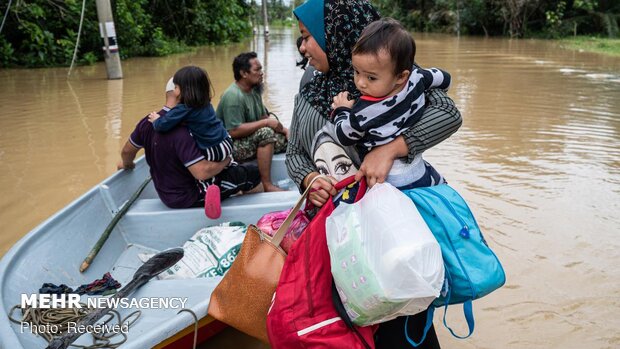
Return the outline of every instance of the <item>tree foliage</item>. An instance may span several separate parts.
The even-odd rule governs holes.
[[[382,15],[397,18],[412,30],[480,35],[518,37],[540,36],[557,38],[574,35],[595,35],[615,38],[619,36],[620,0],[370,0],[379,8]],[[120,52],[123,58],[135,56],[161,56],[184,50],[189,46],[236,41],[248,35],[251,30],[251,19],[262,21],[260,9],[254,0],[111,0]],[[13,0],[0,36],[0,67],[21,66],[33,67],[69,65],[75,48],[82,2],[78,0]],[[95,0],[86,1],[85,16],[79,48],[78,63],[89,63],[102,59],[102,41],[100,37]],[[277,23],[291,17],[291,10],[303,1],[264,0],[268,2],[269,19]],[[4,0],[0,6],[0,13],[4,14],[9,2]]]
[[[618,23],[620,19],[620,1],[616,0],[373,0],[384,16],[390,16],[400,20],[409,28],[419,31],[457,32],[467,34],[499,35],[513,37],[539,36],[560,37],[571,35],[601,35],[613,38],[619,35]]]
[[[160,56],[181,51],[190,46],[237,41],[249,34],[251,29],[249,22],[250,7],[242,0],[184,0],[180,2],[169,0],[112,0],[112,7],[120,53],[123,58],[135,56]],[[82,8],[82,0],[13,0],[0,35],[0,67],[20,66],[35,67],[69,65],[74,51]],[[103,42],[100,35],[95,1],[90,0],[86,2],[78,59],[78,63],[90,63],[103,58]],[[7,2],[0,6],[0,13],[5,14]]]
[[[295,1],[290,1],[288,5],[282,0],[266,0],[267,2],[268,20],[270,25],[276,24],[291,23],[293,18],[292,10],[295,6]],[[251,0],[252,16],[254,23],[262,25],[264,21],[262,9],[262,3],[258,4],[255,0]],[[303,1],[297,0],[297,6],[304,2]]]

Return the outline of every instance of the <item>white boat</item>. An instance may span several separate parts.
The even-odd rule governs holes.
[[[7,314],[13,306],[20,303],[21,294],[36,294],[43,283],[65,284],[71,286],[89,283],[108,272],[123,285],[130,281],[134,273],[142,263],[138,257],[139,253],[153,253],[173,247],[179,247],[201,228],[227,221],[240,221],[254,224],[265,213],[292,207],[300,195],[296,190],[235,196],[223,201],[221,218],[212,221],[206,217],[203,209],[169,209],[159,200],[151,182],[116,226],[105,244],[87,271],[80,274],[79,267],[116,212],[140,186],[148,176],[148,166],[142,157],[133,171],[119,171],[52,216],[21,239],[0,261],[0,313]],[[127,341],[120,348],[124,349],[167,348],[192,348],[194,318],[187,312],[177,313],[179,309],[141,309],[142,313],[138,321],[130,327]],[[187,297],[186,308],[191,309],[200,319],[200,338],[205,339],[226,326],[207,316],[210,295],[220,278],[201,278],[182,280],[162,280],[152,279],[130,297],[137,299],[151,297]],[[9,321],[7,315],[0,317],[0,348],[7,349],[28,348],[43,348],[48,344],[42,337],[32,334],[29,329]],[[284,155],[274,155],[272,174],[273,183],[286,183],[288,177],[284,165]],[[84,335],[74,343],[91,345],[90,335]],[[127,315],[135,309],[120,309],[121,315]],[[14,316],[21,316],[18,310]]]

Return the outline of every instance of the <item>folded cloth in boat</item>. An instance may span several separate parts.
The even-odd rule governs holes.
[[[44,283],[39,290],[39,294],[61,294],[76,293],[81,295],[85,294],[92,295],[106,295],[115,293],[121,286],[119,282],[113,278],[109,272],[104,274],[102,278],[94,281],[88,284],[83,284],[74,290],[70,287],[64,284],[58,285],[51,283]]]
[[[79,286],[75,291],[75,293],[81,294],[94,295],[98,295],[111,294],[107,291],[115,291],[120,288],[121,288],[121,284],[111,276],[109,272],[104,274],[102,278],[94,281],[90,283]]]
[[[42,294],[57,294],[57,295],[73,293],[74,292],[72,288],[64,284],[56,285],[52,283],[44,283],[40,289],[39,288],[39,293]]]

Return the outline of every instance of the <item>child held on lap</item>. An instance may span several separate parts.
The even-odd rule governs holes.
[[[151,113],[148,118],[153,124],[154,129],[158,132],[166,132],[171,130],[183,121],[186,125],[207,161],[220,162],[232,157],[232,140],[221,121],[216,116],[211,102],[211,85],[206,71],[196,66],[187,66],[177,71],[172,79],[174,86],[174,92],[179,103],[167,112]]]
[[[232,140],[221,121],[217,118],[211,102],[212,95],[211,84],[206,71],[196,66],[186,66],[177,71],[166,87],[166,92],[173,90],[178,104],[171,109],[164,108],[158,113],[152,112],[149,116],[149,120],[157,132],[168,132],[183,122],[188,128],[193,138],[207,161],[220,162],[230,158],[231,162],[223,172],[236,164],[233,160],[232,153],[233,149]],[[208,185],[205,189],[205,214],[212,219],[220,218],[221,210],[221,198],[222,192],[216,183],[217,179],[213,177],[209,183],[203,181],[203,185]]]
[[[352,61],[355,85],[362,95],[357,102],[348,100],[348,92],[342,92],[333,99],[333,113],[337,136],[340,143],[344,145],[355,145],[362,159],[375,147],[389,143],[405,131],[415,125],[421,117],[424,110],[425,100],[424,92],[432,88],[448,89],[451,79],[448,73],[436,68],[426,69],[417,68],[414,64],[415,50],[415,43],[412,37],[399,22],[390,18],[383,18],[372,23],[364,29],[352,52]],[[400,159],[395,161],[386,180],[396,187],[403,189],[409,188],[414,182],[419,187],[418,180],[426,176],[433,177],[419,153],[410,164]],[[429,178],[428,185],[436,184],[444,179],[440,178]]]

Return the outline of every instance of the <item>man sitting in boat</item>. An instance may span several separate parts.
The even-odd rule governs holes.
[[[235,80],[222,95],[215,114],[223,123],[233,140],[233,157],[240,162],[256,159],[260,173],[262,183],[265,191],[276,191],[283,190],[272,184],[270,172],[273,154],[286,151],[288,131],[277,119],[270,117],[263,103],[261,95],[263,83],[263,73],[262,66],[255,52],[248,52],[238,55],[233,62],[233,71]]]
[[[206,188],[212,183],[216,175],[217,185],[221,188],[220,195],[222,200],[241,191],[248,191],[256,187],[260,182],[258,167],[252,164],[242,164],[228,167],[226,171],[223,171],[230,162],[230,158],[220,162],[207,161],[195,142],[186,126],[180,125],[165,133],[159,133],[155,131],[147,115],[139,122],[121,151],[121,160],[118,165],[118,169],[131,169],[135,167],[134,161],[139,150],[144,147],[146,160],[150,168],[150,173],[156,190],[163,203],[171,208],[203,207],[205,203]],[[174,85],[167,84],[166,91],[166,104],[158,114],[164,114],[177,104],[174,92]]]

